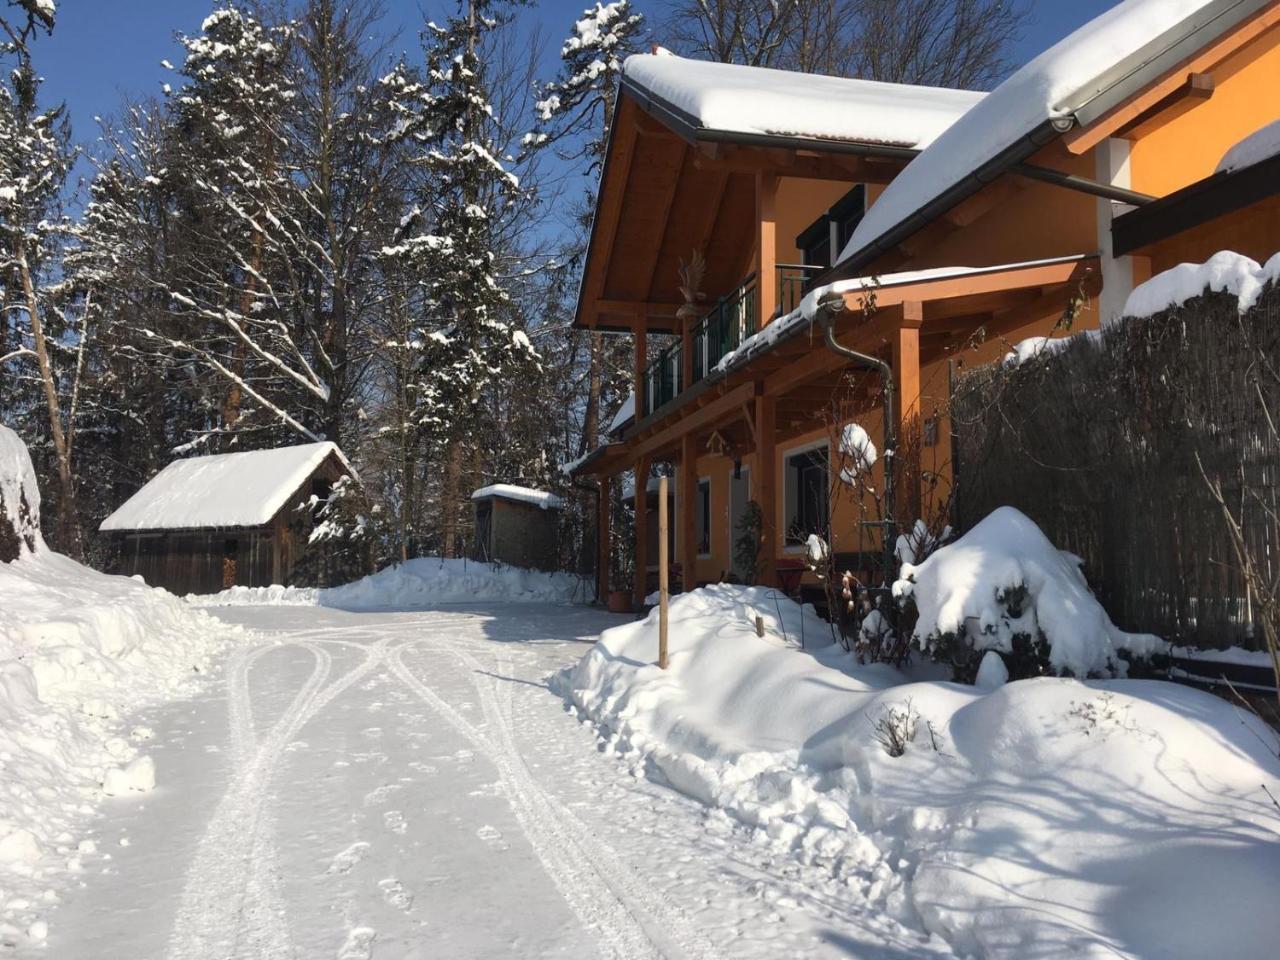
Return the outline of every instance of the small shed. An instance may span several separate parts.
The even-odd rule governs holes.
[[[216,592],[231,586],[265,586],[275,583],[288,584],[313,547],[308,543],[319,502],[327,500],[335,483],[344,476],[356,476],[349,462],[333,442],[321,442],[264,450],[187,458],[170,463],[106,519],[98,528],[117,539],[115,573],[142,576],[147,583],[179,594]]]
[[[506,563],[518,567],[543,570],[555,570],[559,562],[559,526],[563,500],[554,494],[526,487],[499,483],[475,490],[471,498],[474,503],[476,535],[474,557],[477,561]]]

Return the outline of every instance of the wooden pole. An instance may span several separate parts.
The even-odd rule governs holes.
[[[669,565],[668,532],[668,478],[664,473],[659,480],[658,503],[658,555],[659,577],[659,640],[658,663],[660,669],[666,669],[668,665],[668,600],[669,588],[668,569]]]

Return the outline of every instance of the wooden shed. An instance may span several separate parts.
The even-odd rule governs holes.
[[[508,484],[494,484],[477,490],[471,495],[475,506],[476,536],[474,559],[485,562],[500,562],[529,569],[554,570],[559,566],[559,525],[563,500],[554,494],[530,488]]]
[[[273,449],[187,458],[170,463],[99,526],[117,540],[115,573],[142,576],[147,583],[179,594],[216,592],[235,585],[254,586],[291,583],[313,549],[308,543],[319,503],[327,499],[335,483],[344,476],[355,476],[350,465],[335,443],[321,442]]]

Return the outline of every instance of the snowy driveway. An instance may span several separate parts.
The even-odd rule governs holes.
[[[566,606],[508,605],[414,613],[352,613],[313,607],[221,608],[217,615],[268,634],[271,642],[235,651],[205,697],[142,718],[153,728],[160,787],[144,799],[110,801],[96,831],[97,854],[84,858],[84,887],[55,913],[46,958],[224,958],[629,957],[928,956],[939,951],[888,919],[865,913],[824,872],[794,862],[672,790],[627,775],[545,687],[546,675],[580,658],[590,638],[619,618]]]

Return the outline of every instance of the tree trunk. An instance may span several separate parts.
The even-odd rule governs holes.
[[[451,439],[448,443],[446,455],[446,466],[443,487],[441,493],[442,521],[442,557],[448,559],[457,558],[456,543],[458,531],[458,506],[460,495],[463,453],[461,441],[457,439]]]
[[[64,433],[59,400],[50,362],[35,290],[25,250],[20,248],[17,259],[27,309],[49,418],[51,435],[56,453],[60,491],[60,504],[58,530],[59,545],[62,551],[77,559],[83,557],[76,505],[70,450]]]
[[[590,335],[590,353],[587,403],[584,414],[582,449],[579,454],[591,453],[599,444],[600,424],[600,411],[604,346],[603,334],[593,331]]]

